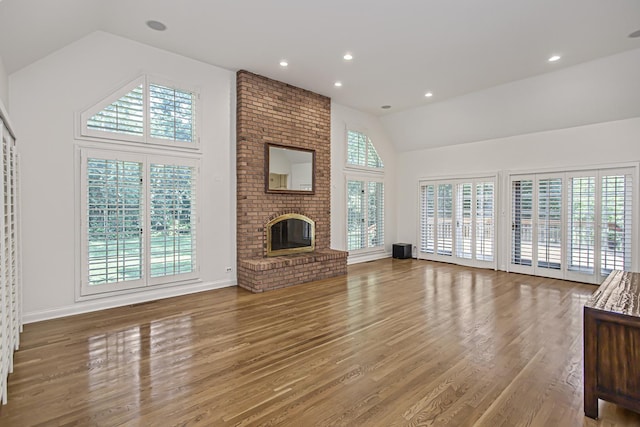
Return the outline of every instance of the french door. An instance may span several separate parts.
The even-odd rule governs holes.
[[[511,177],[511,266],[510,271],[549,277],[562,278],[563,224],[563,185],[563,175],[552,174],[548,175],[530,175]]]
[[[613,269],[632,270],[633,230],[633,179],[635,173],[633,168],[620,168],[550,174],[512,175],[510,179],[511,199],[510,221],[511,225],[510,271],[549,277],[561,278],[591,283],[601,283]]]
[[[436,181],[421,181],[420,186],[420,244],[417,258],[449,262],[464,265],[489,268],[495,268],[495,177]]]

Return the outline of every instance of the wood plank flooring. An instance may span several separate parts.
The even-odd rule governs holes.
[[[640,426],[640,415],[600,400],[600,420],[584,418],[582,383],[582,307],[596,287],[577,283],[414,260],[387,259],[348,267],[348,275],[260,294],[230,288],[26,325],[9,382],[9,404],[0,408],[0,426],[62,425],[71,426],[159,425],[254,426]]]

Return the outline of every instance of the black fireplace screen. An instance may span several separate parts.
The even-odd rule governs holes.
[[[267,254],[268,256],[310,251],[313,251],[315,245],[314,232],[314,225],[313,221],[303,215],[293,214],[288,214],[277,218],[270,222],[267,227]]]

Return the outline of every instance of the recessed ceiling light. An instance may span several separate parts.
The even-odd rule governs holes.
[[[146,22],[146,25],[150,28],[157,31],[163,31],[167,28],[165,24],[159,21],[154,20],[150,20]]]
[[[636,30],[638,31],[635,31],[631,33],[630,33],[628,37],[633,38],[640,38],[640,30]]]
[[[340,87],[342,86],[342,82],[338,81],[337,80],[334,84],[335,87]]]
[[[282,67],[287,67],[289,65],[287,61],[285,60],[281,60],[279,64]]]
[[[428,98],[433,96],[433,93],[431,92],[427,92],[426,94],[425,92],[425,97],[429,97]]]
[[[391,105],[384,105],[380,107],[382,108],[380,109],[391,109]]]
[[[548,62],[554,62],[559,60],[560,58],[561,60],[561,56],[557,55],[552,55],[554,56],[549,57]]]
[[[343,57],[343,59],[349,61],[353,59],[353,57],[350,53],[346,53]]]

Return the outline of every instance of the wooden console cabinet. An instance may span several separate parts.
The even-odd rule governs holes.
[[[584,407],[585,415],[594,419],[598,417],[598,398],[618,404],[633,411],[640,413],[640,273],[613,271],[585,305],[584,310]]]

